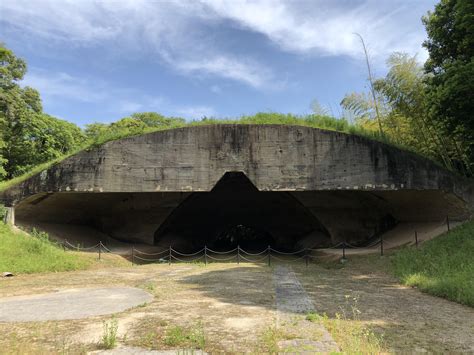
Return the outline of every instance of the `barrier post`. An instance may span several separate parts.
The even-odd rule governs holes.
[[[384,243],[383,235],[382,235],[380,240],[381,242],[381,256],[385,255],[384,254],[384,250],[383,241]]]
[[[416,229],[415,231],[415,243],[417,250],[418,248],[418,237]]]
[[[237,263],[240,264],[240,248],[238,244],[237,249]]]
[[[345,257],[346,253],[345,255],[346,242],[344,240],[343,245],[343,253],[342,260],[346,260],[346,255]]]
[[[169,266],[171,266],[172,254],[172,250],[170,245],[169,250]]]
[[[268,259],[268,266],[271,266],[271,257],[270,244],[267,249]]]
[[[308,254],[308,250],[306,247],[305,252],[305,259],[306,269],[308,266],[308,258],[309,260]]]
[[[447,226],[447,230],[450,231],[450,225],[449,216],[448,214],[446,218]]]
[[[207,264],[207,246],[205,246],[204,249],[205,264],[206,266]]]
[[[133,244],[131,249],[132,261],[132,267],[134,264],[134,248]]]
[[[101,260],[101,251],[102,243],[103,242],[99,241],[99,251],[98,252],[99,256],[99,260]]]
[[[66,251],[66,247],[67,239],[65,239],[62,244],[63,246],[63,250]]]

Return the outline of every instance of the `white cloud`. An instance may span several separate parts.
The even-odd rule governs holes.
[[[245,59],[241,60],[222,56],[215,56],[217,57],[205,58],[199,58],[192,60],[185,60],[177,63],[177,68],[186,73],[202,73],[219,75],[223,77],[240,81],[257,88],[262,87],[272,80],[272,73],[258,64]]]
[[[215,39],[222,25],[260,34],[283,51],[305,55],[328,56],[346,55],[355,58],[362,58],[361,46],[354,32],[362,34],[369,46],[371,55],[378,61],[383,61],[392,51],[405,51],[412,54],[420,53],[423,60],[426,56],[420,45],[424,37],[421,24],[410,19],[412,9],[426,5],[406,0],[398,0],[383,2],[374,0],[340,1],[315,0],[308,2],[277,0],[238,1],[234,0],[166,1],[126,0],[62,0],[17,0],[13,1],[0,1],[0,23],[7,24],[9,28],[35,38],[39,37],[51,41],[61,41],[78,46],[96,46],[110,40],[116,48],[122,48],[126,53],[141,52],[156,56],[169,65],[185,75],[216,76],[240,82],[258,89],[282,86],[269,66],[254,58],[244,48],[239,55],[225,50]]]
[[[22,82],[22,85],[30,86],[38,90],[46,100],[60,97],[82,102],[99,102],[103,101],[109,97],[105,90],[103,90],[105,84],[95,80],[94,81],[81,78],[62,72],[53,72],[41,70],[42,69],[32,68],[27,74]]]
[[[123,89],[114,87],[106,83],[90,77],[78,77],[62,72],[54,72],[37,68],[32,68],[27,74],[21,85],[34,87],[40,92],[43,100],[48,101],[69,100],[77,102],[83,102],[91,104],[99,104],[112,114],[125,116],[137,112],[153,111],[172,116],[174,115],[192,119],[198,119],[203,117],[217,116],[216,110],[213,107],[205,105],[187,106],[183,107],[171,102],[166,98],[161,96],[153,96],[134,89]]]
[[[346,2],[340,1],[328,1],[316,0],[309,2],[293,2],[281,0],[239,1],[209,0],[203,0],[219,17],[231,20],[244,28],[263,34],[283,50],[291,52],[321,55],[346,55],[357,58],[361,58],[361,47],[358,39],[353,33],[360,33],[370,45],[371,53],[374,57],[381,57],[385,58],[393,51],[405,51],[413,54],[420,53],[424,55],[421,44],[425,35],[421,26],[421,21],[414,23],[406,23],[404,18],[416,3],[399,1],[383,2],[372,0]]]

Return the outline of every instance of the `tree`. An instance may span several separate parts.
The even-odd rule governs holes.
[[[436,6],[434,11],[429,13],[422,19],[429,37],[423,44],[429,53],[429,58],[425,64],[425,70],[429,75],[426,80],[427,86],[427,104],[429,108],[429,117],[447,139],[452,142],[454,149],[453,155],[458,165],[467,173],[472,175],[474,164],[474,91],[474,32],[474,2],[470,0],[443,0]]]
[[[10,178],[25,172],[34,166],[65,154],[81,145],[85,138],[80,128],[71,123],[57,119],[42,112],[42,106],[39,92],[29,87],[22,87],[18,84],[23,78],[26,72],[26,63],[21,59],[16,57],[12,51],[0,43],[0,178]]]
[[[148,127],[169,127],[183,125],[185,124],[185,120],[183,118],[167,117],[155,112],[144,112],[142,113],[135,113],[131,115],[131,118],[142,122]]]

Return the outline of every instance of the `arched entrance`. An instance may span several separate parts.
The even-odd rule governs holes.
[[[155,233],[155,244],[172,245],[188,250],[193,250],[201,248],[205,245],[222,250],[229,250],[239,245],[251,250],[260,250],[270,245],[276,248],[288,250],[294,249],[299,240],[312,233],[317,232],[329,239],[329,235],[319,221],[300,203],[291,194],[284,192],[261,192],[252,183],[243,172],[227,172],[218,182],[210,192],[194,192],[177,207]],[[325,242],[324,237],[320,242]]]

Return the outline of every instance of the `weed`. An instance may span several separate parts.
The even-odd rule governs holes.
[[[145,289],[149,290],[150,291],[154,291],[155,289],[155,285],[151,282],[149,282],[144,285]]]
[[[206,339],[201,321],[192,326],[188,328],[180,326],[174,326],[168,329],[163,340],[166,345],[171,346],[187,346],[199,349],[203,349],[206,343]]]
[[[103,321],[103,332],[101,340],[101,346],[105,349],[111,349],[115,347],[117,339],[118,323],[117,319],[114,317],[109,321]]]
[[[307,320],[315,323],[320,321],[321,320],[321,316],[317,313],[315,311],[312,311],[308,312],[305,318]]]
[[[295,336],[285,332],[284,330],[275,326],[266,328],[261,335],[261,345],[264,347],[261,350],[267,353],[278,353],[280,350],[278,343],[283,340],[288,340],[295,339]]]
[[[343,352],[348,351],[352,353],[380,353],[382,350],[382,345],[383,337],[376,334],[360,320],[361,312],[358,307],[358,296],[345,295],[345,303],[341,308],[341,313],[336,313],[334,318],[329,318],[325,313],[321,316],[315,313],[310,318],[321,322],[331,334],[340,347]]]

